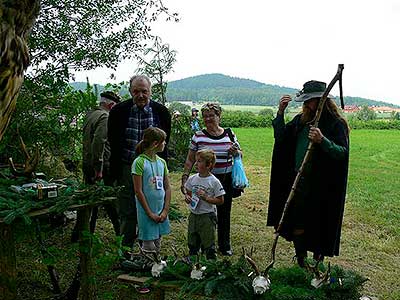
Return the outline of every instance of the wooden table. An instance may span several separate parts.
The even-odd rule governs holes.
[[[178,289],[180,288],[176,285],[169,284],[162,284],[162,286],[158,285],[158,281],[156,281],[152,283],[151,288],[151,292],[153,296],[154,299],[159,300],[164,300],[165,298],[165,294],[167,290],[176,291],[180,290]],[[116,278],[120,281],[131,284],[136,285],[142,285],[150,279],[150,277],[139,277],[133,276],[126,274],[121,274]]]
[[[69,211],[77,211],[77,224],[79,232],[80,265],[81,271],[81,288],[79,298],[87,300],[92,299],[97,299],[95,282],[91,279],[94,275],[93,269],[92,252],[92,241],[89,236],[81,234],[89,231],[89,221],[92,208],[116,199],[113,197],[108,197],[97,202],[89,204],[73,205],[68,208]],[[14,233],[13,224],[6,224],[0,217],[0,300],[14,300],[17,296],[17,290],[16,279],[17,275]],[[49,213],[49,209],[45,208],[27,213],[31,217],[36,217],[45,215]]]

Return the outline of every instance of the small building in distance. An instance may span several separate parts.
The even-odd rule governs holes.
[[[345,113],[354,113],[360,110],[361,108],[360,106],[354,105],[345,105],[343,111]]]
[[[387,113],[396,112],[400,112],[400,110],[399,108],[395,108],[386,106],[371,106],[373,107],[368,107],[372,110],[378,113]]]

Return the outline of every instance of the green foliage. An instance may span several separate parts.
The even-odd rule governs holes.
[[[0,146],[1,161],[10,156],[19,156],[19,147],[16,143],[16,130],[18,126],[28,148],[38,143],[42,156],[67,156],[69,160],[76,161],[80,156],[82,119],[86,111],[95,105],[98,94],[88,87],[83,91],[76,91],[67,84],[73,77],[74,72],[78,70],[89,70],[101,67],[116,68],[118,63],[125,59],[132,58],[145,48],[147,38],[153,38],[150,34],[150,24],[160,16],[165,16],[169,19],[177,20],[177,15],[168,11],[161,1],[117,0],[104,1],[98,0],[85,1],[79,0],[68,0],[64,1],[44,0],[41,4],[41,10],[28,42],[31,54],[31,67],[25,77],[24,82],[10,126]]]
[[[223,112],[221,120],[221,126],[225,128],[228,127],[271,127],[272,123],[272,119],[274,118],[273,114],[256,114],[251,112],[233,111],[227,111]]]
[[[391,119],[394,120],[400,120],[400,112],[398,112],[392,111],[391,114]]]
[[[179,207],[175,206],[177,205],[173,203],[170,205],[170,209],[168,215],[170,220],[173,221],[178,221],[185,217],[180,210]]]
[[[9,129],[5,134],[3,143],[0,144],[0,152],[4,155],[3,159],[9,157],[13,157],[16,162],[24,162],[20,148],[17,132],[17,128],[19,128],[19,132],[28,148],[33,148],[33,145],[38,145],[41,153],[41,158],[48,157],[57,157],[67,158],[73,161],[79,160],[81,156],[82,124],[85,113],[96,105],[97,97],[91,86],[88,83],[86,91],[76,91],[66,84],[62,82],[57,82],[51,81],[45,85],[41,82],[28,80],[23,88],[23,92],[20,95],[14,117],[11,121]],[[58,87],[54,90],[54,84]]]
[[[177,20],[177,13],[170,14],[160,1],[116,0],[105,1],[99,0],[84,1],[80,0],[69,0],[63,1],[43,0],[41,4],[41,9],[39,17],[33,29],[29,43],[32,55],[32,61],[33,73],[47,73],[51,70],[65,70],[64,78],[70,79],[70,70],[87,70],[94,69],[100,66],[116,69],[118,63],[124,59],[132,58],[146,46],[146,41],[150,36],[150,24],[161,15]]]
[[[252,270],[242,255],[236,262],[229,260],[210,260],[200,259],[200,264],[206,267],[204,274],[204,278],[200,280],[194,280],[190,279],[190,274],[191,268],[182,262],[173,265],[173,258],[169,258],[167,269],[163,272],[159,282],[160,285],[173,283],[181,286],[180,297],[194,295],[202,295],[221,300],[238,299],[293,300],[291,299],[302,300],[359,300],[361,291],[366,278],[355,272],[350,270],[346,270],[338,266],[332,267],[330,284],[317,289],[313,288],[310,283],[313,275],[296,266],[287,268],[283,268],[271,269],[268,275],[271,281],[271,286],[269,290],[261,295],[254,295],[252,284],[253,276],[247,276]]]
[[[188,150],[188,146],[192,137],[193,133],[190,126],[190,116],[181,114],[179,117],[172,119],[172,123],[171,134],[168,146],[169,160],[169,168],[172,170],[177,170],[182,168],[187,155]]]
[[[154,42],[152,46],[147,48],[143,51],[143,55],[139,55],[137,58],[139,62],[139,65],[137,69],[137,73],[146,74],[150,79],[155,80],[156,83],[152,85],[152,98],[164,104],[166,103],[166,99],[165,92],[166,94],[167,84],[164,78],[168,73],[172,71],[173,65],[176,61],[176,50],[170,50],[169,44],[162,44],[161,38],[157,37],[154,37]]]
[[[400,120],[371,120],[367,121],[359,120],[355,118],[349,118],[349,124],[351,129],[367,129],[382,130],[386,130],[395,129],[400,130]]]
[[[171,113],[172,114],[177,111],[183,115],[187,115],[186,116],[191,114],[191,108],[189,105],[183,104],[179,102],[174,102],[176,101],[172,102],[171,102],[168,107]]]
[[[378,117],[377,116],[376,112],[370,109],[369,108],[367,105],[364,105],[361,109],[354,114],[353,117],[359,120],[365,121],[374,120]]]
[[[4,179],[0,179],[0,218],[4,218],[4,222],[8,224],[12,223],[15,219],[20,218],[27,224],[31,223],[28,213],[34,210],[44,208],[48,208],[50,213],[61,213],[67,210],[70,206],[80,204],[89,204],[98,202],[101,199],[107,197],[114,197],[119,191],[121,187],[115,187],[105,186],[101,184],[93,185],[88,185],[82,184],[73,179],[68,179],[61,181],[65,188],[58,188],[58,197],[38,200],[36,191],[30,190],[19,193],[10,190],[10,185],[19,185],[30,182],[26,180],[22,184],[19,179],[18,181]]]
[[[272,119],[274,116],[274,112],[273,110],[269,108],[264,108],[266,109],[263,109],[259,111],[259,115],[266,116],[270,117]]]
[[[131,96],[129,92],[129,81],[121,81],[123,82],[115,83],[108,83],[104,86],[99,86],[99,93],[103,91],[103,90],[107,90],[112,91],[117,94],[121,96],[122,100],[126,100],[131,98]],[[79,84],[81,90],[81,83],[80,85]],[[77,88],[75,87],[74,87],[75,89]]]

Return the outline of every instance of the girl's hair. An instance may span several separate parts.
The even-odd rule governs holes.
[[[155,127],[150,127],[146,129],[145,129],[143,133],[143,139],[137,144],[135,149],[137,155],[141,154],[147,149],[155,142],[159,142],[158,143],[162,142],[166,140],[166,134],[162,129]]]
[[[210,171],[215,165],[216,161],[216,157],[214,151],[210,149],[203,149],[196,152],[196,156],[197,156],[204,160],[207,166],[209,166]]]

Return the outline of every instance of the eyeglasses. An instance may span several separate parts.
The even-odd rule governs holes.
[[[213,119],[217,117],[217,115],[216,114],[210,115],[204,115],[203,113],[202,118],[205,119]]]

